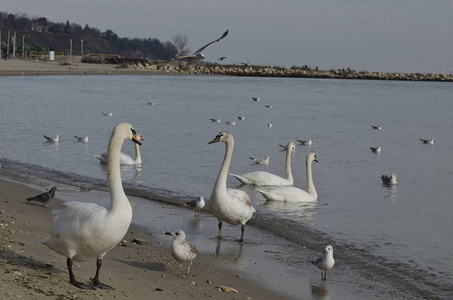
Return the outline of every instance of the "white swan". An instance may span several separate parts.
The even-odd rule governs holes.
[[[211,141],[208,144],[219,142],[224,142],[226,146],[224,159],[210,198],[210,210],[214,216],[218,219],[218,239],[222,238],[221,232],[223,221],[227,222],[228,224],[237,225],[242,224],[240,241],[243,241],[243,239],[245,228],[245,224],[252,216],[256,210],[253,208],[251,200],[248,194],[242,190],[234,189],[227,189],[226,185],[228,172],[232,157],[234,142],[233,136],[228,132],[224,131],[221,132]]]
[[[137,165],[142,164],[142,162],[139,145],[138,144],[134,144],[135,150],[135,160],[133,159],[128,155],[122,152],[120,154],[120,164],[123,165]],[[101,162],[107,164],[107,152],[103,152],[100,156],[96,155],[93,155]],[[137,134],[136,137],[139,140],[144,140],[141,134]]]
[[[293,184],[293,178],[291,170],[291,154],[295,149],[294,142],[289,142],[286,147],[286,167],[285,165],[286,178],[281,177],[270,173],[269,172],[259,171],[248,173],[242,175],[230,174],[232,176],[243,184],[251,184],[263,186],[289,186]]]
[[[54,211],[54,222],[50,231],[50,237],[41,242],[56,252],[67,257],[67,265],[69,273],[70,281],[74,286],[85,289],[92,289],[96,287],[106,289],[114,289],[99,282],[99,273],[104,255],[121,241],[130,226],[132,215],[132,208],[129,201],[124,192],[121,179],[120,166],[120,153],[124,140],[131,140],[140,145],[132,125],[127,123],[120,123],[113,129],[108,146],[107,180],[111,202],[110,207],[101,206],[97,204],[74,201],[62,203],[67,207],[61,210]],[[89,285],[76,281],[72,269],[73,261],[86,261],[92,258],[97,258],[96,267],[96,274]]]
[[[313,183],[312,172],[312,162],[314,161],[318,162],[317,158],[314,152],[312,152],[307,155],[306,160],[307,192],[301,189],[296,187],[282,186],[284,187],[278,187],[267,192],[259,189],[255,189],[260,193],[268,200],[280,201],[293,202],[311,202],[317,200],[317,193]]]

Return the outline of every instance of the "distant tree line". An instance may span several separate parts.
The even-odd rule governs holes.
[[[136,38],[121,38],[110,29],[103,32],[96,28],[92,28],[86,24],[83,28],[81,25],[69,22],[63,23],[53,22],[44,17],[29,17],[23,13],[12,14],[7,12],[0,12],[0,29],[2,33],[1,39],[2,39],[1,47],[2,51],[6,52],[7,42],[6,32],[16,31],[16,53],[21,54],[22,49],[30,51],[46,51],[51,49],[68,53],[69,49],[69,39],[73,41],[73,54],[79,55],[83,50],[83,54],[92,53],[101,53],[118,54],[124,57],[135,58],[144,58],[168,60],[174,57],[178,50],[174,44],[168,41],[163,43],[158,38],[146,38],[142,39]],[[12,53],[12,43],[10,42],[10,47],[9,52]],[[22,47],[22,39],[23,35],[25,42]],[[82,46],[81,40],[83,40],[83,49]]]

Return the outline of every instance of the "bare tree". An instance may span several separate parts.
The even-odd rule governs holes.
[[[188,42],[189,39],[188,39],[187,35],[176,34],[172,39],[172,42],[174,46],[176,49],[176,53],[175,53],[177,56],[186,55],[191,51],[190,48],[187,48]]]

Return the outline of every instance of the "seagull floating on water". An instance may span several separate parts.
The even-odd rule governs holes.
[[[35,201],[43,204],[43,207],[48,207],[48,203],[54,198],[55,194],[55,192],[57,189],[56,187],[52,187],[49,191],[45,192],[34,197],[28,198],[25,200],[30,201]]]
[[[197,215],[197,210],[198,212],[198,217],[200,213],[200,211],[205,205],[205,198],[203,197],[199,197],[199,199],[196,199],[186,203],[186,205],[190,206],[190,207],[194,208],[195,216]]]
[[[219,118],[216,119],[210,118],[211,121],[216,123],[220,123],[221,121],[221,119]]]
[[[173,59],[174,60],[179,60],[186,59],[188,65],[194,65],[204,59],[204,54],[201,52],[203,51],[208,47],[213,44],[220,41],[221,39],[225,38],[228,34],[228,30],[226,30],[221,37],[209,43],[202,47],[192,54],[190,55],[185,55],[179,56]]]
[[[57,134],[55,138],[44,135],[43,135],[47,140],[48,142],[55,143],[59,142],[59,140],[60,136],[58,135]]]
[[[269,122],[268,124],[268,128],[269,126],[270,128],[274,126],[273,125],[272,122]]]
[[[259,158],[249,157],[255,164],[263,164],[268,165],[271,158],[270,156],[266,155],[264,159]]]
[[[88,141],[90,137],[90,136],[81,137],[75,136],[74,136],[79,142],[83,142],[88,143]]]
[[[113,114],[111,111],[110,112],[104,113],[102,114],[105,116],[107,116],[111,117]]]
[[[326,246],[323,251],[326,252],[315,261],[312,261],[312,264],[317,266],[321,271],[321,281],[326,280],[327,280],[326,275],[327,271],[331,269],[334,265],[335,261],[333,257],[333,247],[330,245]],[[324,272],[324,277],[323,274],[323,270]]]
[[[301,145],[307,145],[311,146],[313,143],[312,139],[311,138],[307,140],[297,140],[300,144]]]
[[[272,108],[272,105],[265,105],[266,108]]]
[[[148,102],[148,105],[154,106],[156,104],[153,102]]]
[[[171,248],[171,253],[174,259],[178,261],[179,263],[181,273],[180,277],[185,277],[189,275],[191,265],[193,261],[197,256],[197,252],[196,248],[193,244],[186,242],[186,236],[184,232],[179,230],[175,232],[167,232],[164,234],[173,236],[174,238]],[[190,262],[187,270],[185,274],[182,269],[182,262]]]
[[[235,125],[235,121],[225,121],[226,124],[231,125]]]
[[[373,129],[380,130],[382,129],[381,125],[376,126],[372,125],[370,125]]]
[[[386,175],[382,175],[381,178],[381,179],[383,183],[383,184],[390,185],[396,185],[397,183],[396,178],[396,174],[392,174],[391,176]]]
[[[381,146],[376,146],[378,147],[370,147],[371,151],[375,153],[380,154],[381,152]]]
[[[420,137],[420,141],[421,141],[425,144],[434,144],[435,140],[436,139],[425,140],[427,139],[421,139]]]
[[[246,119],[245,118],[244,116],[239,116],[238,119],[242,121]]]
[[[253,100],[257,102],[260,101],[260,97],[252,97]]]

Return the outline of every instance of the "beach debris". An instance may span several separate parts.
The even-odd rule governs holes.
[[[217,286],[216,289],[217,287],[220,291],[228,293],[236,293],[237,295],[238,291],[235,289],[230,287],[224,286]]]
[[[128,242],[126,240],[122,240],[124,241],[118,243],[118,246],[124,247],[128,247]]]
[[[171,253],[174,259],[178,261],[179,263],[181,273],[180,277],[185,277],[189,275],[191,265],[193,261],[197,256],[197,252],[196,248],[193,244],[186,242],[186,236],[184,232],[179,230],[175,232],[167,232],[164,234],[173,236],[174,239],[171,248]],[[190,262],[185,275],[182,269],[182,262]]]
[[[48,202],[49,202],[54,198],[55,194],[55,192],[57,189],[56,187],[52,187],[49,191],[45,192],[34,197],[27,198],[26,200],[29,201],[33,201],[38,202],[43,204],[43,207],[47,207],[48,209]]]
[[[144,239],[136,238],[135,239],[134,237],[133,242],[139,245],[149,245],[149,242]]]
[[[206,283],[209,285],[213,284],[212,283],[209,279],[205,281],[207,282]]]

